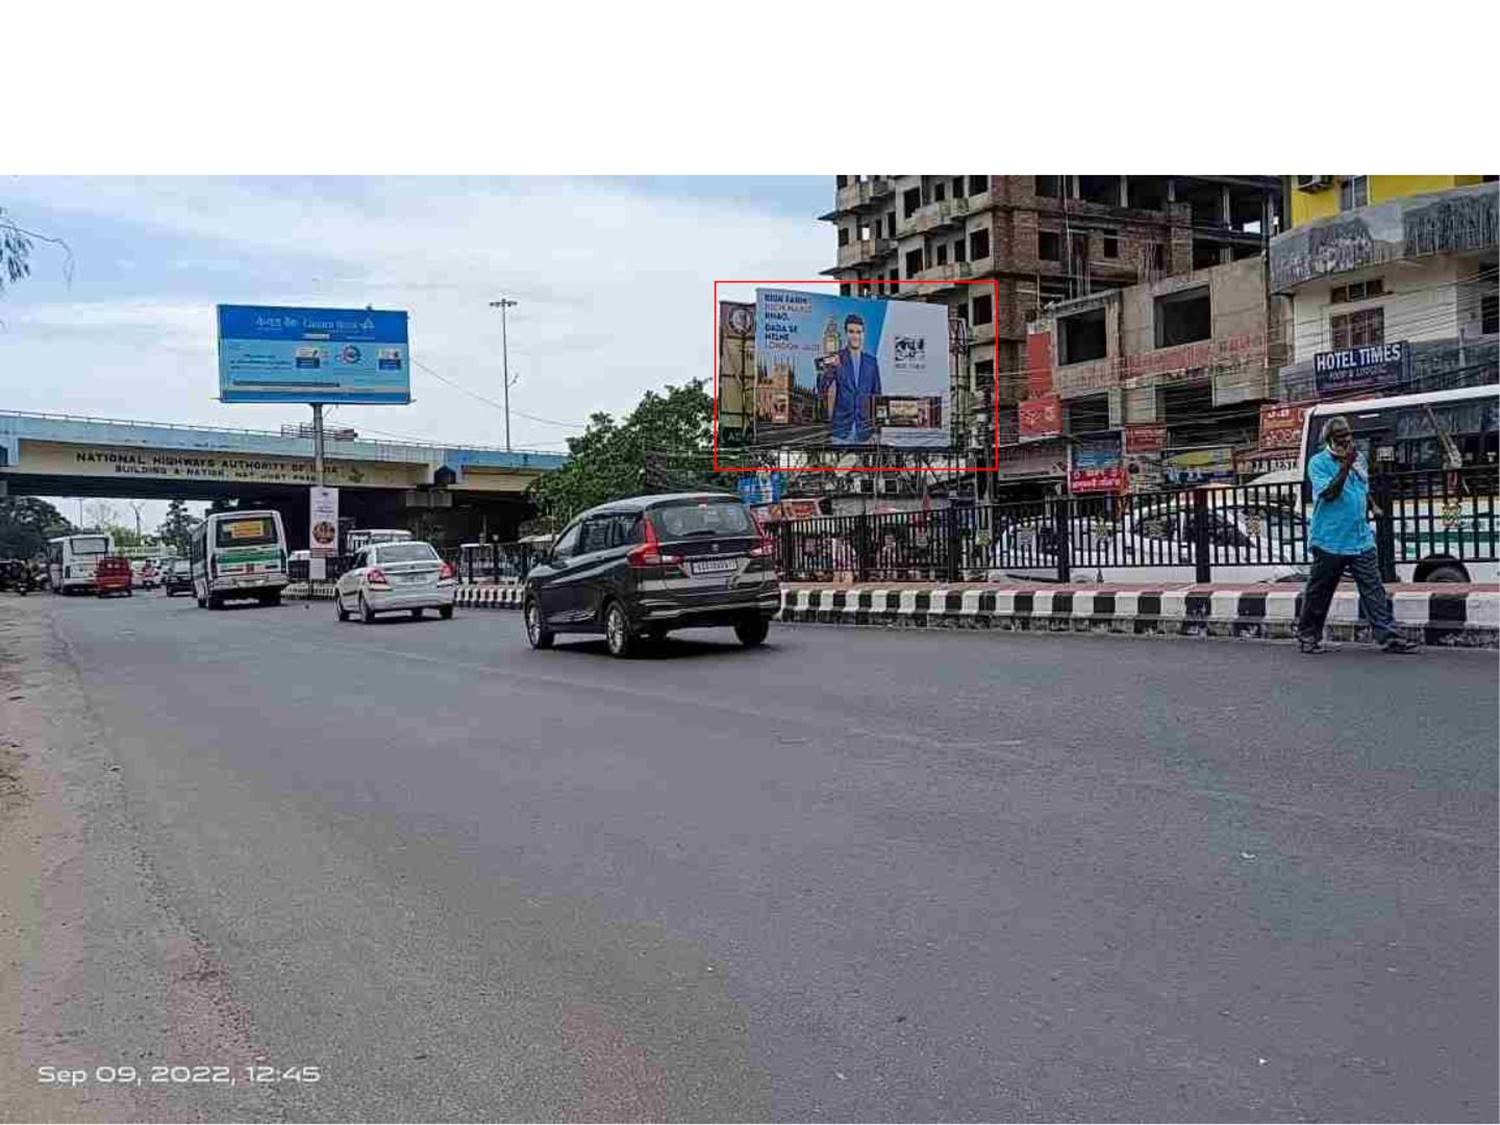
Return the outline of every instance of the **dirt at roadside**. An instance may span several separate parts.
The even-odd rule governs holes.
[[[264,1061],[211,949],[178,917],[129,816],[117,760],[87,702],[85,691],[45,599],[0,600],[0,1092],[0,1121],[281,1120],[276,1094],[264,1086],[202,1087],[150,1082],[151,1067],[213,1060],[236,1068]],[[83,1070],[88,1080],[68,1088],[41,1082],[40,1067]],[[143,1076],[139,1087],[98,1080],[98,1075],[127,1065]]]

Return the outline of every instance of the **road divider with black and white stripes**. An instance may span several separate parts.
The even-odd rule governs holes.
[[[1301,586],[1032,587],[964,584],[913,586],[784,584],[779,619],[783,623],[902,628],[932,628],[1063,633],[1095,633],[1262,639],[1291,639],[1301,610]],[[1389,586],[1397,625],[1408,639],[1424,644],[1469,647],[1500,647],[1500,588],[1429,584]],[[1361,618],[1357,591],[1342,587],[1335,595],[1328,617],[1327,636],[1338,641],[1370,641],[1370,626]],[[464,585],[456,587],[456,607],[520,610],[523,588],[522,584]],[[285,591],[289,598],[332,599],[333,584],[296,584]]]

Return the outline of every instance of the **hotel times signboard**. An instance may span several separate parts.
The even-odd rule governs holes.
[[[1345,392],[1399,386],[1406,378],[1409,350],[1405,341],[1393,342],[1318,353],[1314,354],[1314,373],[1316,390],[1320,396]]]
[[[220,397],[225,403],[284,402],[366,404],[406,404],[410,402],[410,361],[406,312],[390,311],[219,305],[217,309]]]

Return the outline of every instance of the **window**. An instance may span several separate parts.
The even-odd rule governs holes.
[[[992,387],[995,367],[994,369],[994,360],[979,360],[974,365],[976,389],[981,391]]]
[[[839,287],[840,294],[847,297],[852,295],[852,286],[848,283],[841,283]]]
[[[972,306],[973,310],[972,319],[972,324],[976,326],[991,324],[993,316],[993,297],[989,293],[973,298]]]
[[[1500,297],[1493,293],[1482,297],[1481,302],[1481,332],[1487,335],[1500,333]]]
[[[974,261],[978,261],[990,256],[990,233],[986,228],[970,232],[970,258]]]
[[[555,559],[565,559],[572,556],[578,543],[581,524],[574,524],[566,530],[555,543],[552,554]]]
[[[879,240],[882,236],[882,222],[878,217],[874,222],[873,229],[874,237]]]
[[[634,513],[613,513],[590,518],[584,522],[580,537],[579,555],[621,547],[633,542],[639,542],[643,537],[639,527],[639,517]]]
[[[944,182],[939,181],[934,184],[932,191],[932,197],[935,202],[940,202],[946,200],[946,188]]]
[[[871,236],[871,229],[867,223],[859,228],[859,237],[861,241],[868,241]]]
[[[1330,320],[1334,351],[1383,343],[1384,311],[1382,306],[1334,316]]]
[[[963,262],[966,260],[964,239],[960,238],[953,243],[953,257],[955,262]]]
[[[989,189],[989,177],[986,175],[971,175],[968,179],[968,193],[970,196],[982,194]]]
[[[947,244],[943,243],[937,246],[936,253],[936,264],[940,266],[948,263],[948,248]]]
[[[1158,273],[1165,273],[1166,269],[1166,248],[1165,244],[1159,243],[1154,243],[1152,250],[1152,269]]]
[[[1119,256],[1119,244],[1118,239],[1115,235],[1106,234],[1103,238],[1103,257],[1116,260]]]
[[[896,212],[893,210],[887,213],[887,230],[891,237],[895,237],[897,228],[896,221]]]
[[[1105,358],[1107,352],[1105,310],[1098,308],[1057,319],[1058,330],[1059,364],[1064,365],[1101,359]]]
[[[897,270],[892,269],[887,276],[890,283],[887,290],[892,294],[899,293],[899,285],[898,283],[899,275]]]
[[[955,199],[964,196],[964,177],[961,176],[952,178],[952,193]]]
[[[380,565],[398,563],[440,561],[436,551],[431,545],[424,542],[410,542],[384,545],[375,552],[376,559]]]
[[[836,187],[840,189],[844,188],[848,185],[849,179],[847,175],[836,175]]]
[[[1035,186],[1035,194],[1040,197],[1049,198],[1058,198],[1061,194],[1061,176],[1034,176]]]
[[[686,538],[750,534],[753,528],[748,512],[743,505],[735,501],[703,501],[699,502],[676,503],[654,509],[649,516],[665,541],[678,541]]]
[[[838,246],[843,247],[848,245],[850,240],[848,228],[842,226],[838,228]]]
[[[1204,287],[1155,298],[1155,346],[1160,348],[1209,339],[1211,335],[1211,309],[1209,289]]]
[[[905,256],[905,265],[907,278],[914,277],[923,270],[923,251],[919,248],[907,252]]]
[[[1040,231],[1038,239],[1038,255],[1041,260],[1056,262],[1061,260],[1062,254],[1060,233],[1052,231]]]
[[[903,217],[910,219],[921,206],[921,188],[910,188],[903,193]]]
[[[216,524],[215,547],[252,546],[278,542],[275,522],[270,516],[224,520]]]
[[[1340,210],[1345,211],[1360,208],[1366,206],[1368,202],[1368,176],[1343,176],[1340,181]]]
[[[1330,303],[1335,304],[1360,301],[1384,296],[1383,279],[1376,278],[1343,286],[1334,287],[1330,293]]]

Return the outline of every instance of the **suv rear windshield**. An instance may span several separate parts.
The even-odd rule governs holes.
[[[437,561],[438,557],[434,548],[428,543],[412,543],[388,544],[379,547],[376,551],[376,560],[382,564]]]
[[[754,534],[754,525],[744,505],[736,501],[705,500],[680,502],[653,508],[650,513],[652,521],[664,539],[669,540],[703,536],[725,536]]]
[[[220,521],[216,526],[215,543],[217,547],[253,546],[277,542],[277,536],[274,520],[268,516],[255,517]]]

